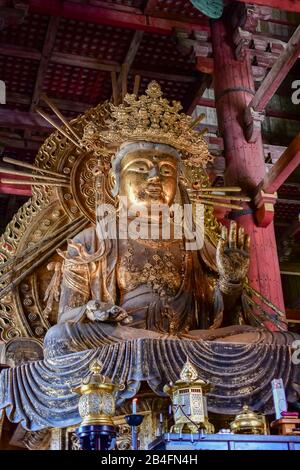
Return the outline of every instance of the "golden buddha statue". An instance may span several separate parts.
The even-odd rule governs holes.
[[[191,126],[191,118],[179,113],[177,104],[171,106],[163,98],[158,84],[152,81],[145,94],[138,101],[134,95],[127,95],[127,103],[113,108],[105,129],[97,129],[96,124],[86,126],[83,140],[100,154],[106,150],[102,143],[114,145],[109,176],[111,183],[110,194],[114,199],[114,205],[110,210],[110,217],[100,216],[102,202],[96,208],[97,224],[85,230],[68,242],[68,251],[58,251],[63,258],[61,292],[59,305],[58,324],[48,331],[44,342],[47,355],[69,353],[114,342],[143,337],[151,338],[182,337],[194,339],[228,337],[238,333],[251,332],[251,315],[242,308],[242,294],[249,264],[250,239],[233,220],[228,229],[224,226],[216,248],[205,234],[203,243],[192,249],[187,249],[185,237],[175,237],[176,223],[172,218],[172,208],[175,202],[180,208],[191,204],[186,174],[194,166],[203,166],[210,157],[204,140]],[[154,207],[170,209],[168,223],[169,237],[163,238],[164,222]],[[140,234],[136,231],[132,237],[129,230],[121,237],[122,225],[136,224],[137,213]],[[110,235],[104,239],[105,224]],[[157,236],[151,239],[150,226]],[[191,217],[190,232],[194,223]],[[205,330],[217,330],[214,334]],[[242,340],[249,341],[249,335]]]
[[[0,334],[10,349],[16,337],[25,336],[29,349],[31,340],[39,341],[44,334],[44,359],[3,371],[0,375],[0,409],[6,407],[9,420],[25,423],[28,429],[69,426],[79,422],[77,396],[71,392],[89,372],[89,366],[95,359],[103,363],[104,373],[115,382],[127,384],[118,400],[118,405],[136,394],[142,381],[161,396],[164,385],[178,379],[181,368],[189,357],[203,378],[215,386],[208,398],[208,411],[233,415],[245,404],[273,413],[271,379],[280,377],[293,395],[299,383],[299,367],[292,364],[290,347],[296,336],[287,332],[284,313],[248,285],[246,277],[249,265],[250,239],[233,220],[228,227],[222,226],[215,219],[212,205],[226,196],[225,206],[231,207],[229,192],[217,193],[210,186],[205,166],[211,159],[206,142],[195,127],[198,121],[180,112],[180,103],[167,103],[157,82],[151,82],[141,98],[127,94],[120,105],[102,104],[61,127],[44,142],[36,158],[33,180],[33,198],[16,215],[0,241],[0,259],[4,262],[0,281],[1,315]],[[266,330],[271,323],[274,331]]]

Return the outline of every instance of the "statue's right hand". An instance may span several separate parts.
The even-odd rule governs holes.
[[[100,305],[99,301],[95,300],[90,300],[86,305],[86,310],[88,310],[92,312],[98,310],[100,306]]]
[[[132,319],[122,307],[115,305],[105,304],[100,302],[96,300],[90,300],[86,305],[86,311],[85,311],[87,318],[91,321],[95,321],[115,323],[120,323],[124,324],[131,323]]]
[[[87,303],[86,308],[86,315],[89,320],[94,321],[105,321],[108,319],[109,315],[108,311],[104,309],[103,310],[99,309],[101,308],[100,302],[96,300],[91,300]]]

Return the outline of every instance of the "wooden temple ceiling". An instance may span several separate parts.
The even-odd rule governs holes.
[[[119,75],[125,63],[128,70],[128,85],[131,92],[135,75],[141,75],[140,93],[144,90],[149,80],[156,79],[161,85],[167,97],[182,101],[185,112],[192,113],[197,107],[209,114],[216,107],[212,92],[214,61],[212,50],[210,20],[194,8],[189,0],[0,0],[0,79],[6,83],[7,99],[6,105],[0,105],[0,152],[12,155],[21,160],[33,161],[40,144],[51,131],[50,126],[34,112],[36,106],[44,107],[40,94],[46,93],[57,105],[66,117],[71,118],[104,100],[110,99],[112,94],[111,73]],[[257,89],[281,53],[300,22],[300,0],[239,0],[244,7],[243,14],[237,20],[234,28],[233,41],[237,57],[241,60],[245,52],[250,53],[253,74]],[[266,108],[266,118],[263,128],[266,164],[271,167],[300,130],[299,106],[292,105],[290,97],[292,81],[300,79],[299,59],[282,82],[278,90]],[[279,190],[279,199],[275,207],[275,220],[279,242],[284,238],[289,225],[298,221],[300,204],[300,178],[296,171]],[[15,210],[31,192],[27,187],[10,187],[0,184],[0,219],[2,228]],[[225,166],[222,139],[218,134],[217,121],[208,118],[205,124],[209,128],[208,141],[212,153],[216,155],[215,165],[211,170],[220,183]],[[300,230],[288,236],[300,244]]]

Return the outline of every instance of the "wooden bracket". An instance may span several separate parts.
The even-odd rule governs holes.
[[[244,131],[247,141],[254,144],[261,135],[261,129],[262,123],[265,118],[265,112],[263,111],[256,111],[251,107],[247,107],[245,111],[244,120],[245,127]]]
[[[256,208],[255,214],[256,224],[260,227],[266,227],[273,221],[274,215],[274,206],[277,200],[277,193],[270,194],[266,193],[261,189],[257,194],[254,199],[254,204],[255,202]]]
[[[212,55],[213,54],[211,41],[210,43],[207,32],[194,32],[192,39],[188,31],[176,28],[174,31],[174,35],[177,46],[178,51],[183,55],[188,57],[192,59],[196,58],[196,68],[203,73],[209,74],[213,74],[214,63]]]

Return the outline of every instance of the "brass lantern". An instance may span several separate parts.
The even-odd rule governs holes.
[[[233,433],[238,434],[265,434],[265,424],[264,417],[259,415],[254,412],[246,405],[244,405],[242,411],[235,418],[230,424],[230,428]]]
[[[113,384],[110,378],[101,375],[102,365],[96,360],[91,364],[90,368],[91,374],[83,380],[80,386],[72,391],[81,395],[78,406],[79,410],[79,413],[83,420],[80,426],[99,425],[113,426],[113,422],[112,418],[115,414],[115,393],[119,390],[124,389],[124,385]]]
[[[171,396],[175,422],[170,431],[176,433],[181,433],[185,431],[193,433],[197,433],[201,430],[207,433],[214,433],[214,426],[208,421],[206,396],[204,395],[212,389],[212,387],[210,383],[200,378],[196,369],[187,358],[187,360],[180,373],[180,379],[173,384],[165,385],[164,392]]]

